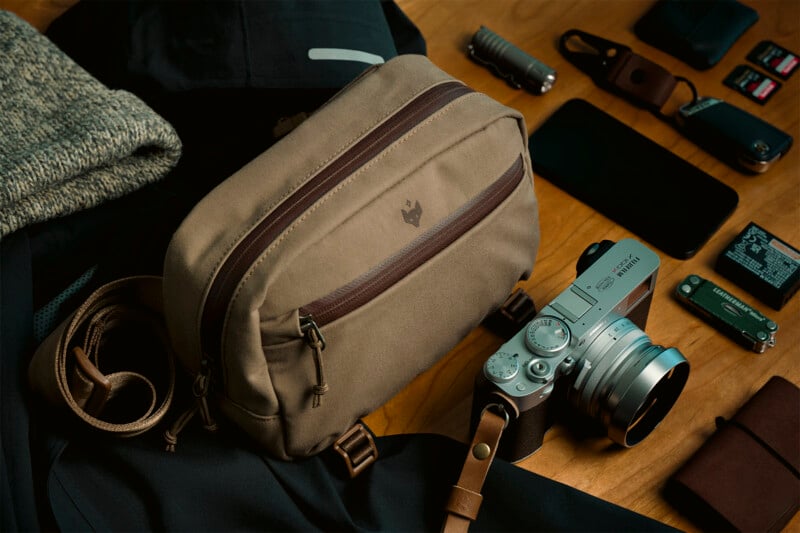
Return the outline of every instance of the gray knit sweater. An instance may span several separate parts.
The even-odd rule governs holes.
[[[164,177],[180,158],[181,143],[172,127],[136,96],[125,91],[108,89],[63,53],[47,38],[14,14],[0,9],[0,238],[32,223],[46,220],[98,205],[107,200],[119,197]]]

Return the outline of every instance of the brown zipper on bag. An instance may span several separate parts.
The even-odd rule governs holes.
[[[456,211],[407,245],[405,248],[365,274],[324,297],[300,308],[301,320],[306,323],[314,322],[320,328],[353,311],[380,294],[447,247],[492,212],[512,192],[524,175],[524,165],[520,156],[501,176],[479,194]]]
[[[414,98],[401,109],[355,144],[303,185],[249,232],[228,257],[215,276],[203,307],[200,326],[201,348],[205,359],[217,360],[220,353],[224,318],[233,295],[242,278],[267,247],[307,209],[355,171],[427,118],[457,98],[474,91],[460,82],[452,81],[434,86]]]
[[[251,229],[222,264],[212,282],[202,310],[200,325],[201,345],[203,355],[202,368],[197,377],[208,385],[214,364],[219,360],[225,316],[237,287],[252,265],[281,234],[317,201],[399,139],[451,102],[474,91],[460,82],[452,81],[436,85],[421,93],[339,156],[294,192],[266,217]],[[482,220],[510,195],[525,174],[521,155],[503,174],[477,196],[391,257],[355,280],[324,297],[300,308],[300,329],[313,353],[318,382],[313,387],[313,407],[319,407],[321,398],[327,391],[322,353],[326,346],[320,328],[365,304],[433,257]],[[209,388],[205,386],[201,394],[205,397]]]
[[[515,162],[496,180],[475,197],[382,263],[346,285],[315,301],[300,308],[300,328],[313,351],[317,373],[317,383],[314,387],[314,407],[319,406],[321,397],[328,389],[324,374],[322,352],[326,346],[320,328],[353,311],[375,298],[446,248],[494,211],[513,191],[525,175],[523,159],[520,155]]]

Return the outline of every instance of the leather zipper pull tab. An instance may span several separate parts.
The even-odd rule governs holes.
[[[677,78],[663,67],[635,53],[628,47],[576,29],[571,29],[564,33],[559,40],[559,51],[574,65],[592,78],[597,85],[610,92],[615,93],[634,104],[656,112],[662,108],[672,94],[678,82]]]
[[[312,348],[314,354],[314,358],[317,375],[317,383],[313,388],[314,399],[311,407],[316,408],[321,405],[321,397],[328,392],[329,388],[325,378],[322,354],[326,346],[326,342],[318,326],[311,315],[300,318],[301,330],[305,336],[307,344]]]

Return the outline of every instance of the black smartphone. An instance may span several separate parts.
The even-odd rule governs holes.
[[[680,259],[691,258],[722,225],[738,205],[738,195],[735,190],[681,158],[585,100],[575,98],[565,103],[544,122],[528,139],[534,173],[548,180],[579,200],[595,209],[670,256]]]

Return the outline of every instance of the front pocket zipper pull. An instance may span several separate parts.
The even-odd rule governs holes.
[[[210,382],[210,370],[207,360],[204,359],[201,364],[201,369],[195,378],[192,387],[193,394],[195,397],[196,403],[183,412],[173,424],[165,431],[163,436],[166,442],[166,451],[170,452],[174,452],[176,447],[178,436],[185,427],[199,411],[202,419],[204,428],[209,431],[213,432],[217,430],[217,426],[211,415],[207,400]]]
[[[197,401],[199,413],[200,413],[204,428],[209,431],[213,432],[217,430],[217,426],[211,414],[207,399],[211,380],[211,375],[210,366],[207,359],[203,359],[201,363],[201,369],[196,378],[193,384],[193,393]]]
[[[311,407],[316,408],[321,405],[321,396],[328,392],[329,388],[324,376],[324,369],[322,353],[326,346],[325,339],[311,315],[300,318],[301,331],[305,334],[307,344],[312,348],[314,354],[314,358],[317,375],[317,383],[313,388],[314,399]]]

